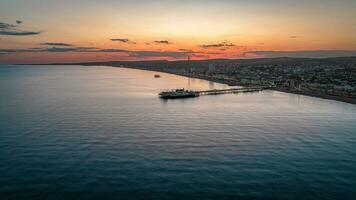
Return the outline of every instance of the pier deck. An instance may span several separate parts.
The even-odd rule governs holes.
[[[217,95],[224,94],[235,93],[239,93],[256,92],[261,91],[265,89],[268,89],[268,87],[242,87],[244,88],[239,88],[221,89],[208,90],[200,91],[195,91],[200,95]]]
[[[217,95],[233,93],[242,93],[253,92],[257,92],[270,88],[268,87],[244,87],[243,88],[239,88],[219,89],[208,90],[198,91],[193,91],[181,89],[178,89],[159,93],[159,97],[163,99],[170,99],[185,98],[189,98],[198,97],[204,95]]]

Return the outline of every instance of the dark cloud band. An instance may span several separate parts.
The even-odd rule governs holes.
[[[192,53],[192,51],[132,51],[121,49],[101,49],[93,47],[53,47],[49,48],[39,48],[17,49],[0,49],[0,54],[4,54],[25,53],[50,52],[95,52],[100,53],[98,52],[105,53],[125,53],[129,56],[142,58],[147,57],[166,57],[179,58],[186,57],[187,55]]]
[[[202,48],[215,48],[230,47],[234,47],[235,45],[231,43],[223,42],[222,43],[212,44],[203,44],[199,46]]]
[[[51,47],[49,48],[38,48],[18,49],[0,49],[0,53],[27,53],[46,52],[119,52],[117,53],[124,52],[131,52],[126,50],[120,49],[101,49],[94,47]]]
[[[167,40],[158,40],[154,41],[154,43],[159,44],[172,44]]]
[[[130,44],[136,44],[136,42],[134,42],[126,38],[114,38],[110,39],[111,41],[116,42],[120,42]]]
[[[37,35],[41,33],[42,32],[36,31],[29,31],[19,30],[17,25],[0,22],[0,35],[13,36],[22,36]],[[16,21],[17,24],[21,24],[23,22],[18,20],[19,21]]]
[[[130,41],[129,39],[125,38],[114,38],[109,40],[113,41],[120,42],[126,43]]]
[[[40,45],[53,46],[65,46],[69,47],[70,46],[74,46],[72,44],[57,42],[48,42],[44,43],[40,43]]]
[[[178,58],[185,57],[191,52],[181,51],[133,51],[129,52],[130,57],[131,56],[138,57],[169,57]]]

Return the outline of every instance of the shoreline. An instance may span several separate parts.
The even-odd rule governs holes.
[[[303,92],[295,91],[291,91],[286,89],[280,88],[275,88],[270,90],[273,90],[281,92],[294,94],[306,96],[318,98],[323,99],[332,100],[347,103],[351,104],[356,105],[356,99],[349,98],[345,97],[336,96],[325,94],[319,94]]]
[[[271,88],[270,90],[287,93],[300,95],[318,98],[323,99],[332,100],[351,104],[356,105],[356,99],[349,98],[345,97],[335,96],[324,94],[307,93],[307,92],[292,91],[287,89],[281,88]],[[135,67],[127,66],[117,66],[103,65],[105,66],[116,67],[132,69],[136,69],[141,70],[153,72],[164,73],[176,75],[185,77],[190,78],[200,79],[202,80],[209,81],[217,83],[229,85],[229,81],[227,80],[223,80],[206,76],[192,76],[188,74],[180,73],[176,73],[168,71],[161,70],[144,69]],[[235,86],[239,86],[243,87],[248,85],[244,85],[240,84],[241,85],[233,85]]]

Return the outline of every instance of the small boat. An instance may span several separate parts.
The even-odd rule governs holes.
[[[155,74],[154,77],[155,78],[159,78],[162,77],[158,74]]]

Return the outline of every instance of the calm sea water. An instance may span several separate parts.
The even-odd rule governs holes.
[[[356,199],[356,106],[340,102],[271,91],[249,94],[233,94],[217,96],[205,96],[193,99],[163,101],[156,96],[161,90],[182,87],[196,89],[226,88],[227,86],[205,81],[164,74],[158,79],[153,78],[154,72],[109,67],[57,66],[0,66],[0,199],[189,199]]]

